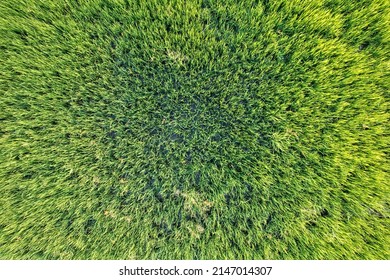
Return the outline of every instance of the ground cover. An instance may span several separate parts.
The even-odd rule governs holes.
[[[389,140],[388,131],[390,10],[388,1],[343,1],[339,0],[291,1],[142,1],[19,1],[5,0],[0,3],[0,199],[0,259],[389,259]]]

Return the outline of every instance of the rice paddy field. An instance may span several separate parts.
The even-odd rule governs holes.
[[[185,0],[78,0],[1,0],[0,9],[0,259],[390,259],[389,99],[390,71],[390,2],[386,0],[361,1],[333,0],[243,1]]]

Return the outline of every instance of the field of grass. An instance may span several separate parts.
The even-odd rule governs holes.
[[[389,119],[390,55],[390,4],[388,0],[367,1],[327,0],[244,1],[182,0],[107,0],[75,1],[1,0],[0,8],[0,259],[390,259]]]

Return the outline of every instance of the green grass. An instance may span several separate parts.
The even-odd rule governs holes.
[[[390,6],[388,0],[368,1],[329,0],[243,1],[170,1],[166,0],[142,1],[73,1],[1,0],[0,8],[0,259],[390,259],[389,168]]]

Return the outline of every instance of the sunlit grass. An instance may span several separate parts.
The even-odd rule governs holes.
[[[0,259],[389,259],[389,253],[389,126],[389,86],[390,10],[388,1],[297,0],[281,1],[184,1],[60,1],[2,0],[0,4],[0,200]]]

